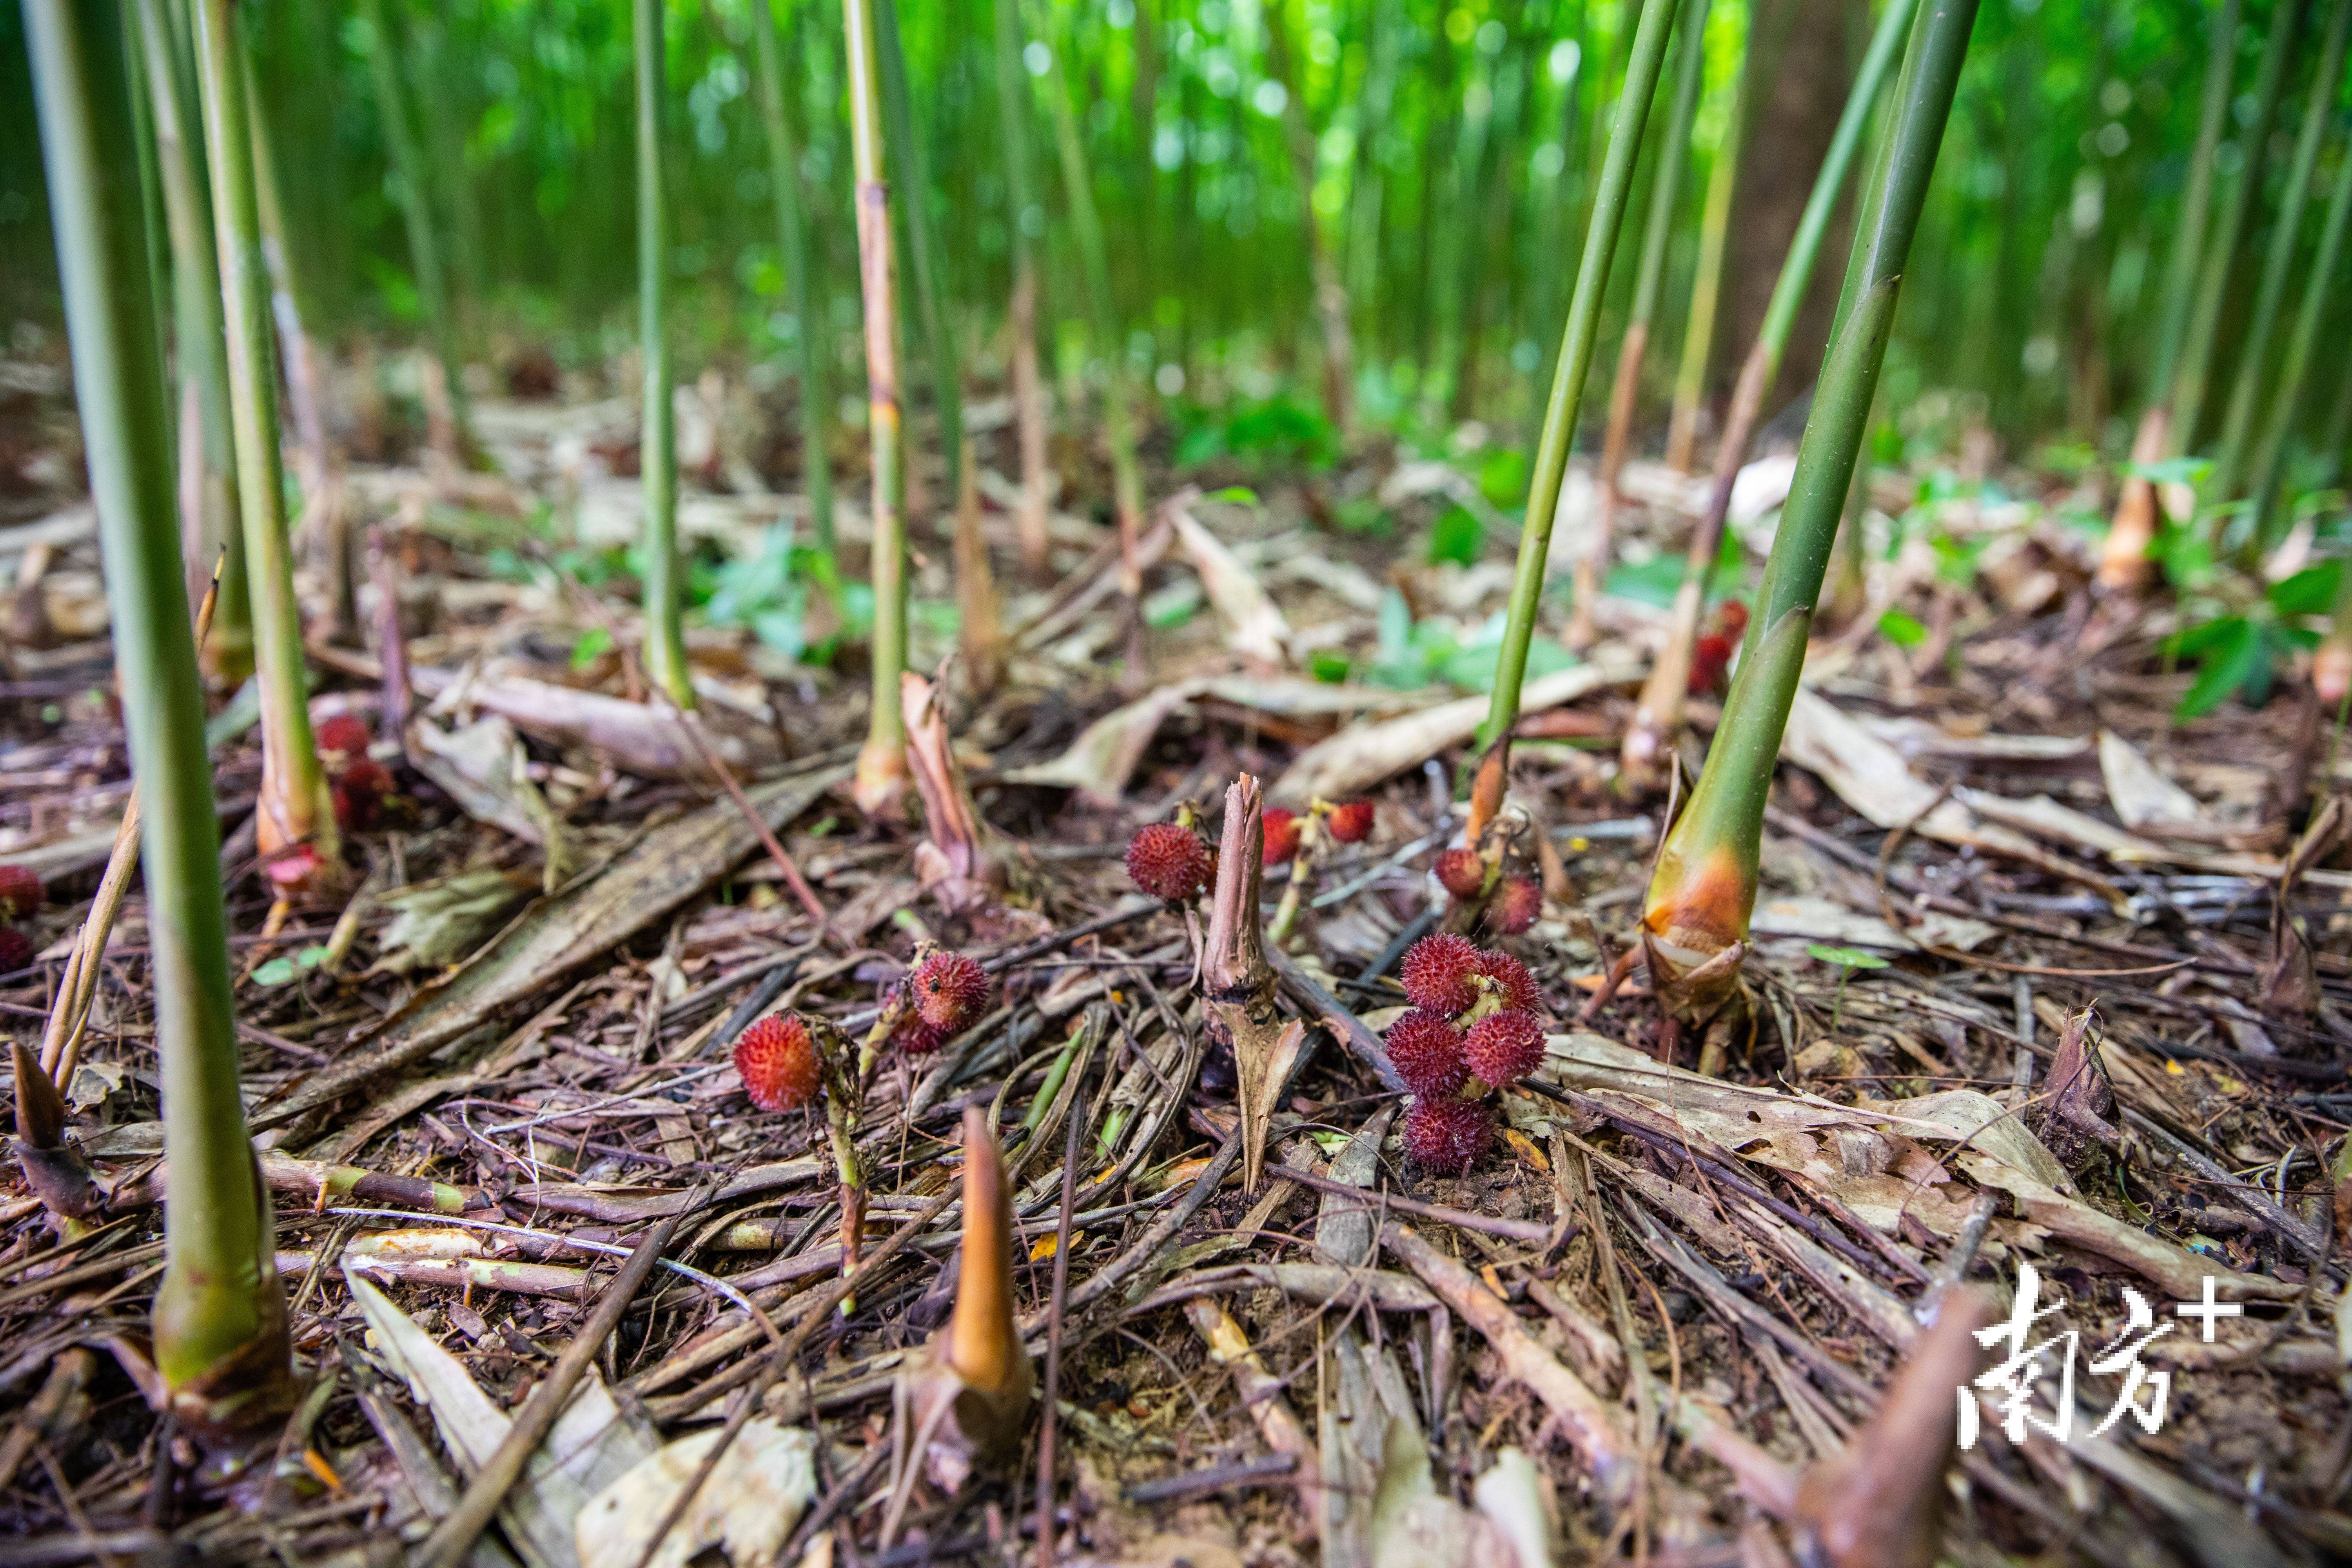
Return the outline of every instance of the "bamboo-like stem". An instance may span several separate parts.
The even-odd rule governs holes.
[[[115,5],[30,0],[24,6],[81,419],[111,603],[115,650],[137,787],[145,804],[144,853],[150,942],[172,1194],[167,1206],[165,1269],[154,1306],[154,1361],[187,1430],[241,1425],[288,1407],[291,1383],[286,1303],[275,1272],[268,1209],[242,1115],[215,809],[203,732],[205,716],[177,542],[162,370],[136,188],[121,176],[131,161],[121,11]],[[219,42],[222,0],[206,0],[208,43]]]
[[[1644,5],[1634,36],[1564,329],[1531,480],[1508,611],[1486,720],[1478,737],[1483,748],[1509,734],[1517,718],[1521,686],[1545,578],[1549,543],[1587,375],[1594,350],[1607,279],[1627,208],[1634,164],[1659,77],[1676,6],[1663,0]]]
[[[677,469],[671,368],[666,316],[668,240],[663,153],[666,57],[663,0],[633,0],[636,124],[637,219],[642,382],[640,471],[645,513],[641,545],[644,561],[644,662],[647,677],[684,710],[696,705],[682,630],[682,598],[676,531]]]
[[[2263,186],[2263,165],[2302,11],[2302,0],[2283,0],[2274,9],[2254,89],[2255,107],[2240,143],[2244,152],[2239,174],[2225,201],[2205,252],[2170,397],[2167,429],[2169,456],[2194,449],[2214,360],[2224,307]]]
[[[317,358],[304,323],[287,224],[274,138],[257,85],[250,47],[239,50],[247,99],[264,258],[272,285],[271,304],[278,334],[289,407],[305,471],[301,476],[306,493],[317,491],[328,476],[328,456]],[[453,396],[462,394],[453,382]]]
[[[2256,447],[2247,491],[2254,505],[2253,537],[2270,538],[2269,511],[2275,502],[2286,443],[2302,407],[2325,315],[2345,248],[2347,221],[2352,219],[2352,147],[2342,159],[2323,226],[2321,239],[2291,331],[2274,395]]]
[[[1656,165],[1633,304],[1620,347],[1597,479],[1596,514],[1591,536],[1574,570],[1571,618],[1565,640],[1571,648],[1587,647],[1594,637],[1593,608],[1612,550],[1615,517],[1622,503],[1618,483],[1627,454],[1642,371],[1664,269],[1681,174],[1704,73],[1704,45],[1708,0],[1684,0],[1675,91]]]
[[[1621,769],[1629,785],[1653,786],[1680,722],[1707,583],[1717,556],[1733,489],[1811,283],[1824,237],[1875,101],[1912,23],[1916,0],[1889,0],[1848,98],[1769,301],[1765,316],[1735,384],[1716,458],[1708,505],[1690,540],[1666,645],[1651,670],[1621,751]]]
[[[799,328],[801,450],[803,483],[811,512],[814,541],[818,550],[832,553],[836,544],[830,463],[826,437],[830,395],[825,350],[829,335],[816,284],[801,202],[800,163],[786,111],[779,44],[768,0],[754,0],[752,23],[770,171],[793,314]]]
[[[1131,630],[1139,634],[1140,569],[1136,561],[1143,508],[1142,480],[1137,458],[1127,350],[1111,289],[1107,243],[1094,196],[1084,147],[1061,57],[1044,10],[1029,0],[1028,23],[1033,39],[1046,44],[1049,64],[1045,76],[1072,226],[1076,239],[1097,349],[1106,360],[1108,374],[1105,388],[1105,433],[1113,466],[1115,510],[1120,545],[1119,585],[1128,602]],[[1140,671],[1129,669],[1129,679],[1140,679]]]
[[[223,307],[227,380],[259,683],[264,768],[257,806],[257,847],[295,881],[306,879],[301,864],[310,857],[311,875],[340,861],[340,834],[309,720],[302,634],[286,521],[267,273],[262,253],[236,21],[230,0],[195,0],[192,11]]]
[[[1036,350],[1038,283],[1035,244],[1024,224],[1034,203],[1028,137],[1028,85],[1022,59],[1022,30],[1017,0],[994,0],[994,59],[1013,262],[1013,286],[1008,310],[1012,388],[1014,404],[1021,483],[1016,526],[1025,566],[1033,575],[1042,575],[1047,568],[1049,484],[1046,418]]]
[[[2226,123],[2234,76],[2240,0],[2223,0],[2212,24],[2197,138],[2189,161],[2180,215],[2168,263],[2158,325],[2154,367],[2130,455],[2131,469],[2139,470],[2162,459],[2169,447],[2169,405],[2194,297],[2210,207],[2216,155]],[[2130,470],[2125,479],[2110,524],[2096,580],[2103,588],[2134,594],[2146,585],[2153,570],[2147,552],[2156,532],[2158,505],[2153,482],[2142,473]]]
[[[169,268],[165,249],[168,223],[164,214],[160,163],[152,111],[153,94],[145,82],[150,68],[139,29],[130,25],[126,10],[124,45],[128,107],[131,117],[131,138],[136,158],[151,304],[160,325],[169,314]]]
[[[2352,23],[2352,0],[2333,0],[2319,62],[2314,76],[2275,223],[2270,232],[2256,300],[2242,335],[2243,345],[2226,408],[2215,467],[2205,488],[2208,502],[2220,505],[2239,499],[2257,403],[2269,384],[2270,347],[2294,263],[2299,253],[2299,235],[2319,152],[2339,89],[2348,25]],[[2260,550],[2261,540],[2250,532],[2245,542],[2248,552]]]
[[[1686,475],[1692,470],[1698,423],[1718,320],[1724,262],[1727,247],[1730,212],[1745,137],[1745,72],[1736,75],[1725,132],[1714,159],[1702,213],[1698,251],[1664,454],[1667,465]]]
[[[855,198],[865,322],[871,456],[873,541],[870,576],[876,606],[871,652],[872,692],[868,736],[858,757],[854,792],[857,805],[870,816],[897,816],[909,783],[899,681],[906,661],[906,571],[900,396],[893,253],[874,16],[870,0],[844,0],[856,188]]]
[[[167,0],[136,0],[171,252],[174,350],[184,415],[178,433],[182,548],[194,593],[205,563],[226,551],[215,635],[199,647],[215,672],[240,682],[252,668],[252,641],[222,319],[223,298],[187,31],[179,26]]]
[[[916,126],[895,0],[871,0],[886,135],[897,156],[907,196],[901,210],[931,378],[950,505],[960,496],[964,447],[958,357],[948,317],[944,251],[928,202],[931,183],[925,146]]]
[[[1322,386],[1326,415],[1344,443],[1353,428],[1354,353],[1349,293],[1314,203],[1318,142],[1307,122],[1304,89],[1296,67],[1286,4],[1278,0],[1264,11],[1270,76],[1286,89],[1283,127],[1286,148],[1297,184],[1317,316],[1323,342]],[[1147,125],[1141,132],[1148,141],[1150,132]]]
[[[467,422],[446,276],[432,210],[425,162],[402,91],[395,38],[386,23],[383,0],[362,0],[362,15],[373,37],[369,63],[377,106],[393,165],[394,195],[402,212],[416,285],[450,402],[455,427],[450,434],[454,449],[446,454],[454,460],[461,455],[467,438]]]
[[[1698,785],[1662,847],[1645,901],[1643,930],[1654,989],[1670,1008],[1687,1018],[1713,1012],[1735,988],[1756,892],[1763,811],[1827,565],[1866,426],[1904,272],[1951,106],[1976,12],[1975,0],[1925,0],[1897,90],[1879,180],[1857,231],[1847,302],[1829,349],[1753,617],[1759,634],[1738,668]]]

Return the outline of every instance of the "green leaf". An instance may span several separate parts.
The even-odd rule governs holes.
[[[1499,507],[1525,501],[1531,472],[1527,456],[1517,449],[1505,447],[1490,451],[1482,461],[1477,481],[1481,491],[1491,503]]]
[[[1899,609],[1889,609],[1881,616],[1877,624],[1880,634],[1897,646],[1907,648],[1920,646],[1927,638],[1927,628],[1918,619]]]
[[[291,957],[281,956],[268,961],[254,970],[250,978],[255,984],[265,987],[278,987],[295,981],[298,973],[295,962]]]
[[[1889,961],[1868,952],[1853,948],[1811,943],[1807,946],[1806,952],[1815,959],[1850,970],[1862,969],[1881,969],[1889,967]]]
[[[1428,550],[1428,560],[1433,564],[1452,562],[1466,566],[1476,563],[1482,552],[1485,535],[1481,524],[1467,510],[1456,505],[1440,516],[1433,527]]]
[[[2148,464],[2130,463],[2126,465],[2126,471],[2132,476],[2144,479],[2154,484],[2183,483],[2194,487],[2200,485],[2215,466],[2211,459],[2190,457],[2180,457]]]
[[[610,630],[599,626],[585,632],[574,643],[570,657],[570,666],[575,671],[584,671],[593,665],[612,646],[613,640]]]
[[[1255,507],[1260,504],[1259,498],[1255,491],[1245,486],[1234,485],[1207,494],[1202,499],[1207,501],[1243,506]]]
[[[2344,563],[2338,559],[2311,566],[2270,586],[2268,599],[2283,616],[2326,614],[2334,603]]]
[[[2266,669],[2270,649],[2263,630],[2242,617],[2231,617],[2224,632],[2200,664],[2197,678],[2177,709],[2178,717],[2186,720],[2202,716],[2215,709],[2229,693],[2247,684],[2258,671]]]
[[[1351,667],[1350,661],[1346,656],[1327,650],[1320,650],[1310,655],[1309,668],[1312,678],[1320,682],[1339,684],[1347,681]]]

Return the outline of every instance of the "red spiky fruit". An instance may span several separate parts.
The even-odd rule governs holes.
[[[1138,889],[1148,895],[1172,903],[1194,899],[1207,883],[1211,871],[1211,853],[1196,833],[1175,823],[1146,825],[1131,839],[1124,858],[1128,873]]]
[[[1287,808],[1274,807],[1265,810],[1263,817],[1263,863],[1269,866],[1282,863],[1292,858],[1299,848],[1301,831],[1298,815]]]
[[[315,731],[316,745],[321,753],[340,753],[352,758],[364,756],[373,742],[373,735],[368,724],[355,714],[337,713],[322,721]]]
[[[1385,1041],[1387,1053],[1407,1088],[1417,1095],[1443,1097],[1454,1094],[1465,1081],[1468,1071],[1462,1036],[1446,1018],[1425,1010],[1408,1010],[1390,1026]]]
[[[763,1111],[777,1112],[803,1107],[814,1099],[822,1079],[817,1050],[803,1021],[786,1011],[761,1018],[743,1032],[734,1047],[733,1059],[750,1098]]]
[[[392,773],[381,764],[362,754],[349,763],[331,785],[331,795],[339,825],[350,831],[369,831],[381,825],[383,800],[395,788]]]
[[[1505,1008],[1532,1012],[1540,1009],[1542,994],[1527,964],[1513,955],[1496,952],[1481,952],[1475,963],[1476,973],[1491,980],[1498,989]]]
[[[927,1056],[936,1051],[951,1037],[950,1032],[929,1022],[919,1013],[910,1013],[899,1025],[893,1037],[905,1055],[917,1057]]]
[[[1342,843],[1359,843],[1369,837],[1374,825],[1374,805],[1370,800],[1356,800],[1338,805],[1329,812],[1328,821],[1333,839]]]
[[[1415,1006],[1450,1019],[1465,1011],[1477,1001],[1478,992],[1475,977],[1480,951],[1465,938],[1452,933],[1438,933],[1423,939],[1406,952],[1400,968],[1400,978],[1408,997]]]
[[[1541,911],[1542,895],[1538,886],[1527,878],[1514,875],[1501,878],[1485,915],[1486,923],[1502,934],[1514,935],[1526,931],[1534,922]]]
[[[978,962],[962,953],[944,951],[931,953],[915,967],[908,982],[908,993],[920,1016],[927,1022],[951,1035],[977,1021],[987,1004],[990,979]]]
[[[1492,1117],[1485,1102],[1424,1096],[1414,1100],[1404,1121],[1403,1140],[1409,1159],[1424,1170],[1436,1174],[1461,1174],[1484,1153],[1492,1138]]]
[[[0,865],[0,921],[12,921],[26,918],[39,909],[46,898],[46,889],[42,879],[29,868],[16,864]]]
[[[13,927],[0,927],[0,975],[12,974],[30,967],[36,950],[32,940],[22,931]]]
[[[1441,885],[1456,899],[1469,899],[1477,895],[1484,884],[1486,866],[1476,852],[1465,847],[1443,851],[1436,863],[1435,873]]]
[[[1465,1054],[1471,1070],[1488,1084],[1499,1087],[1518,1081],[1538,1066],[1544,1057],[1545,1038],[1541,1026],[1531,1013],[1513,1010],[1491,1014],[1474,1024],[1465,1041]]]

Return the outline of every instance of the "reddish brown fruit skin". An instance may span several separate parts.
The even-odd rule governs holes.
[[[1465,847],[1443,851],[1436,863],[1435,873],[1441,885],[1455,899],[1475,898],[1484,885],[1485,866],[1477,853]]]
[[[1492,1119],[1484,1102],[1438,1098],[1416,1099],[1405,1118],[1403,1140],[1408,1156],[1420,1168],[1435,1174],[1461,1174],[1485,1152],[1492,1138]]]
[[[26,918],[38,910],[46,899],[45,884],[40,877],[27,867],[15,864],[0,865],[0,921]]]
[[[1540,1025],[1530,1013],[1506,1010],[1479,1019],[1470,1029],[1465,1044],[1465,1054],[1471,1070],[1488,1084],[1499,1087],[1518,1081],[1538,1066],[1544,1057],[1545,1037]]]
[[[1451,1018],[1467,1010],[1476,1002],[1478,994],[1475,977],[1480,952],[1466,938],[1449,933],[1439,933],[1423,939],[1407,952],[1400,967],[1400,979],[1408,997],[1416,1007]]]
[[[909,994],[923,1020],[951,1035],[977,1020],[987,1004],[990,979],[978,962],[961,952],[944,952],[930,955],[916,967],[908,982]]]
[[[1297,814],[1284,808],[1267,808],[1263,815],[1263,865],[1275,865],[1292,859],[1299,847],[1301,832]]]
[[[319,725],[314,738],[320,753],[341,752],[349,757],[357,758],[366,753],[373,742],[373,735],[367,724],[354,714],[343,713],[331,716]]]
[[[0,974],[14,973],[30,967],[36,949],[31,940],[23,931],[11,928],[0,928]]]
[[[1342,843],[1359,843],[1369,837],[1374,826],[1374,807],[1370,801],[1360,800],[1344,803],[1333,808],[1328,815],[1328,825],[1333,839]]]
[[[388,770],[362,754],[347,767],[330,787],[338,824],[350,831],[370,831],[381,824],[383,799],[392,792],[394,782]]]
[[[1486,921],[1502,934],[1514,935],[1523,932],[1534,923],[1541,910],[1542,896],[1538,885],[1524,877],[1507,876],[1501,879],[1486,911]]]
[[[1539,1011],[1542,1004],[1541,990],[1526,963],[1510,954],[1492,951],[1481,952],[1475,963],[1476,972],[1493,981],[1499,987],[1505,1006],[1509,1009],[1529,1012]]]
[[[927,1056],[936,1051],[951,1037],[950,1031],[940,1027],[924,1019],[919,1013],[910,1013],[898,1029],[894,1037],[903,1053],[908,1056]]]
[[[1210,853],[1195,833],[1176,824],[1153,824],[1141,828],[1132,838],[1126,853],[1126,868],[1137,888],[1148,895],[1170,902],[1181,902],[1196,897],[1208,881],[1212,865]]]
[[[780,1013],[760,1019],[743,1032],[734,1047],[733,1058],[750,1098],[762,1111],[778,1112],[806,1105],[814,1099],[822,1078],[816,1050],[804,1024],[793,1014]]]
[[[1462,1036],[1444,1016],[1415,1008],[1404,1014],[1390,1026],[1385,1043],[1390,1058],[1407,1089],[1423,1097],[1450,1097],[1461,1089],[1469,1072]]]

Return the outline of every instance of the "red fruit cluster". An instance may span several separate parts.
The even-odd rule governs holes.
[[[30,967],[36,950],[33,941],[22,931],[13,927],[0,927],[0,974],[12,974]]]
[[[1465,900],[1475,897],[1483,888],[1486,871],[1485,864],[1475,851],[1465,847],[1445,849],[1439,857],[1435,868],[1435,874],[1441,885],[1454,898]]]
[[[1208,881],[1212,863],[1208,848],[1194,831],[1176,824],[1162,823],[1143,826],[1131,840],[1125,856],[1126,869],[1137,888],[1150,896],[1175,904],[1197,897]]]
[[[1486,1083],[1499,1087],[1517,1082],[1541,1062],[1545,1047],[1544,1031],[1533,1014],[1517,1010],[1494,1013],[1477,1020],[1469,1030],[1464,1049],[1469,1068]]]
[[[1538,1009],[1542,1000],[1540,991],[1526,963],[1514,955],[1494,951],[1480,952],[1474,964],[1476,973],[1493,982],[1507,1009],[1532,1012]]]
[[[1355,800],[1331,807],[1328,819],[1330,833],[1336,841],[1343,843],[1359,843],[1369,837],[1374,825],[1374,806],[1370,800]]]
[[[362,752],[331,781],[331,792],[338,824],[348,831],[371,831],[382,825],[383,802],[395,787],[391,772]]]
[[[822,1079],[817,1050],[803,1021],[787,1011],[762,1017],[744,1031],[734,1047],[733,1059],[750,1098],[761,1110],[774,1112],[799,1108],[814,1100]]]
[[[930,953],[916,965],[908,982],[908,993],[920,1019],[949,1035],[956,1034],[978,1020],[985,1009],[990,987],[988,975],[978,962],[961,952],[943,952]]]
[[[347,757],[356,758],[366,753],[373,742],[373,734],[366,722],[355,714],[346,712],[332,714],[320,723],[315,733],[316,745],[321,753],[341,753]]]
[[[1408,1089],[1423,1098],[1452,1098],[1464,1085],[1469,1073],[1463,1036],[1445,1016],[1417,1008],[1404,1014],[1390,1026],[1385,1042],[1389,1056]]]
[[[1481,952],[1467,938],[1449,933],[1440,933],[1424,938],[1407,952],[1401,965],[1400,977],[1408,998],[1416,1007],[1451,1019],[1470,1008],[1477,1001],[1477,964]]]
[[[1407,1113],[1402,1136],[1408,1157],[1420,1167],[1434,1174],[1461,1174],[1483,1154],[1492,1139],[1492,1115],[1485,1102],[1427,1097],[1417,1100]]]
[[[1290,860],[1296,854],[1301,842],[1301,826],[1298,814],[1286,808],[1274,807],[1265,810],[1263,816],[1263,864],[1270,866]]]
[[[1745,605],[1736,600],[1727,601],[1717,611],[1716,629],[1700,636],[1694,643],[1692,660],[1687,678],[1688,695],[1706,695],[1719,689],[1745,631],[1748,616]]]
[[[0,921],[14,921],[30,916],[39,909],[46,898],[45,885],[41,878],[29,868],[16,864],[0,864]]]
[[[1541,910],[1542,896],[1539,888],[1526,877],[1512,875],[1501,879],[1486,911],[1486,921],[1501,934],[1515,935],[1523,932],[1534,923]]]

